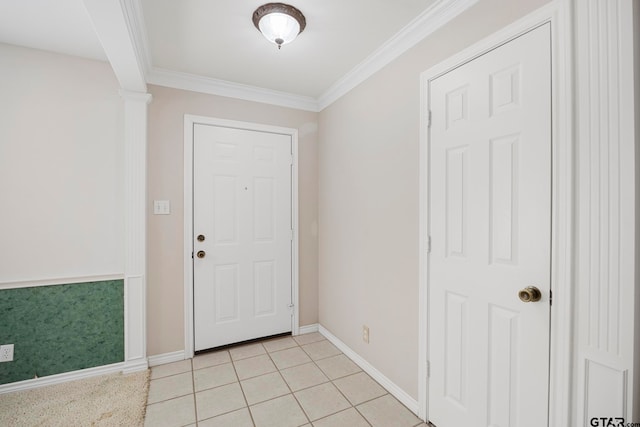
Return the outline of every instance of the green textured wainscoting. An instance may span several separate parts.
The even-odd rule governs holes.
[[[8,383],[50,375],[122,362],[124,358],[124,280],[94,282],[0,290],[0,344],[14,344],[14,361],[0,363],[0,384]]]

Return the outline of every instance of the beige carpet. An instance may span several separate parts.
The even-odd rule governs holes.
[[[106,375],[24,391],[0,395],[0,426],[58,426],[62,427],[77,426],[143,426],[149,383],[149,370],[128,375],[116,374]]]

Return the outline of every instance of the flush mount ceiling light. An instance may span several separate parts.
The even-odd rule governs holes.
[[[283,3],[268,3],[257,8],[253,15],[253,22],[256,28],[271,42],[276,44],[279,50],[283,44],[287,44],[294,40],[304,29],[306,25],[306,20],[301,11],[294,7]]]

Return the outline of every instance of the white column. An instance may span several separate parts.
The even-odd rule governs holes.
[[[634,339],[640,331],[640,325],[635,321],[637,300],[635,261],[636,220],[638,213],[636,203],[636,138],[635,122],[638,112],[634,103],[633,50],[633,0],[580,0],[575,2],[577,63],[577,84],[578,212],[577,303],[576,342],[576,399],[575,426],[608,425],[600,420],[598,424],[591,424],[592,417],[624,417],[625,423],[640,422],[639,414],[632,415],[633,407],[640,399],[639,381],[634,362],[640,355],[634,347]]]
[[[127,373],[147,369],[148,365],[146,354],[146,226],[147,188],[146,184],[147,124],[147,105],[151,100],[151,94],[121,90],[121,95],[125,101],[124,112],[125,196],[125,274],[124,291],[125,325],[125,365],[123,372]]]

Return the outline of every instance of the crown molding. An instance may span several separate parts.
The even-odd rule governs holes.
[[[318,112],[318,104],[315,98],[251,86],[207,77],[153,67],[147,75],[147,82],[151,84],[186,90],[245,100],[250,101],[309,111]]]
[[[186,73],[154,67],[152,61],[151,53],[142,6],[141,0],[120,0],[125,11],[128,28],[138,61],[144,73],[146,82],[151,84],[173,88],[234,98],[315,112],[319,111],[317,100],[311,97],[303,96],[277,91]]]
[[[342,77],[318,98],[319,111],[327,107],[394,60],[409,49],[462,13],[480,0],[438,0],[401,30],[393,36],[363,61]]]
[[[429,35],[472,6],[480,0],[438,0],[359,64],[341,78],[318,98],[277,91],[233,82],[155,67],[153,66],[142,9],[141,0],[120,0],[126,10],[128,26],[139,63],[143,69],[147,83],[173,88],[228,97],[309,111],[318,112],[327,107]]]

